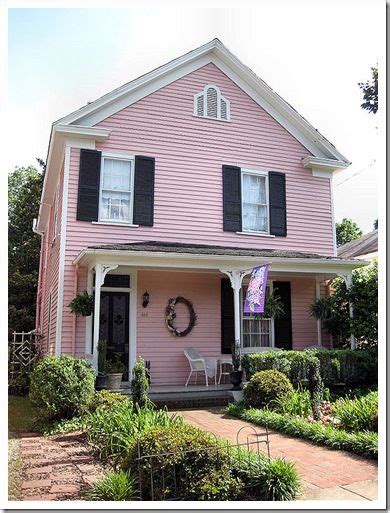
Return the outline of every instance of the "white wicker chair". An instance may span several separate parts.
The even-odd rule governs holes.
[[[195,374],[197,383],[197,378],[198,372],[204,372],[205,376],[206,386],[209,386],[208,379],[209,378],[215,377],[215,385],[216,383],[216,363],[215,359],[211,359],[205,358],[194,348],[185,348],[184,353],[190,365],[190,373],[184,386],[188,386],[188,384],[193,372],[197,373]]]

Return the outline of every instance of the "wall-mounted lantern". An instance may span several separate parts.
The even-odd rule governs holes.
[[[148,292],[146,290],[145,293],[143,295],[143,300],[142,305],[145,309],[146,307],[149,303],[149,297],[150,297]]]

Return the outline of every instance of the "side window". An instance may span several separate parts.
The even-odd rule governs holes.
[[[134,161],[129,159],[116,158],[103,156],[102,161],[100,192],[99,221],[106,221],[122,223],[131,223],[132,219],[133,185],[134,181],[133,177],[134,173]]]
[[[272,319],[258,318],[253,314],[248,314],[243,312],[243,308],[245,297],[246,297],[247,287],[242,287],[242,348],[244,352],[255,352],[260,350],[265,347],[270,347],[273,345],[272,340]],[[266,293],[267,295],[269,293],[270,287],[267,286]]]

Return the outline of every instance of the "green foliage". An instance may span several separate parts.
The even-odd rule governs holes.
[[[134,439],[136,435],[147,431],[157,426],[164,427],[183,422],[182,417],[175,417],[169,416],[166,410],[158,410],[151,407],[140,408],[135,406],[132,402],[129,401],[113,405],[108,415],[106,406],[97,408],[94,412],[87,415],[84,421],[84,427],[88,441],[94,447],[100,458],[104,459],[111,458],[116,462],[124,458],[130,446],[134,443]]]
[[[285,313],[284,309],[284,305],[279,295],[275,292],[271,292],[266,295],[264,307],[264,314],[254,314],[255,318],[278,318],[283,317]]]
[[[378,392],[371,392],[365,396],[354,398],[347,397],[338,399],[334,405],[334,414],[341,422],[342,427],[348,431],[378,431]]]
[[[107,340],[103,339],[100,339],[98,343],[98,372],[103,375],[106,369],[106,364],[107,344]]]
[[[358,85],[361,90],[363,94],[363,103],[361,104],[361,108],[371,113],[376,114],[378,110],[378,67],[371,67],[371,75],[372,75],[370,80],[362,83],[358,83]]]
[[[87,408],[94,394],[94,383],[95,379],[92,367],[84,360],[75,358],[67,355],[58,357],[52,356],[47,356],[38,362],[31,374],[30,393],[30,398],[32,403],[36,408],[40,419],[45,419],[52,420],[70,418],[83,413]]]
[[[334,343],[340,346],[348,346],[351,332],[362,346],[368,345],[377,345],[378,335],[378,265],[375,261],[373,264],[353,271],[351,288],[347,291],[344,281],[340,278],[333,280],[332,285],[333,292],[332,296],[316,300],[309,308],[311,315],[323,321],[324,328],[332,335]],[[353,303],[354,312],[353,319],[349,319],[349,301]]]
[[[305,417],[311,415],[312,411],[310,394],[308,390],[293,390],[292,394],[287,397],[278,397],[270,404],[270,408],[280,413],[285,414],[296,416]]]
[[[282,400],[292,394],[293,390],[293,387],[287,376],[277,370],[266,370],[255,373],[248,382],[243,386],[243,393],[244,401],[248,406],[255,407],[264,407],[270,405],[270,403],[278,398]]]
[[[106,390],[102,390],[95,392],[91,402],[88,407],[89,412],[93,412],[92,413],[98,409],[103,410],[110,411],[117,406],[129,406],[130,400],[124,395],[120,394]]]
[[[138,500],[139,495],[136,478],[129,472],[119,471],[109,473],[102,479],[95,483],[91,488],[86,490],[85,495],[85,500],[98,501],[127,501]]]
[[[336,223],[336,241],[338,247],[343,245],[362,236],[362,231],[355,222],[348,218],[344,218],[340,223]]]
[[[29,331],[35,328],[35,318],[36,298],[41,240],[39,236],[32,231],[33,219],[38,217],[40,197],[42,188],[43,176],[34,166],[27,167],[17,167],[8,176],[8,301],[9,305],[8,314],[8,337],[10,338],[13,331]]]
[[[68,305],[72,313],[77,316],[89,316],[92,314],[94,307],[94,299],[92,295],[89,295],[86,290],[82,293],[78,293],[72,301]]]
[[[281,414],[265,409],[245,409],[242,405],[233,403],[228,406],[227,410],[229,414],[250,422],[268,427],[291,436],[302,438],[333,449],[344,450],[351,452],[370,458],[377,458],[378,450],[378,437],[377,433],[364,431],[351,433],[330,424],[326,426],[321,423],[316,422],[312,423],[302,419]]]
[[[373,225],[373,229],[376,230],[378,229],[378,219],[379,218],[375,219]]]
[[[34,428],[36,430],[44,435],[54,435],[67,433],[82,430],[83,424],[83,417],[74,417],[70,419],[65,419],[49,422],[45,422],[39,421],[35,423]]]
[[[284,460],[279,458],[269,459],[261,453],[257,454],[240,448],[233,451],[233,459],[230,463],[233,473],[244,483],[246,499],[251,499],[277,501],[283,501],[294,500],[300,493],[302,484],[293,463]]]
[[[105,374],[114,374],[118,373],[123,374],[125,373],[127,369],[123,362],[119,359],[119,356],[117,356],[112,360],[110,359],[106,361],[105,370]]]
[[[131,388],[132,398],[133,402],[141,408],[147,404],[149,400],[148,397],[148,393],[149,385],[146,373],[145,364],[144,360],[140,356],[134,366],[132,372]]]

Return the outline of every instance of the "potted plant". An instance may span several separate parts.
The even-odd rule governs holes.
[[[117,355],[114,360],[107,360],[105,368],[106,380],[106,388],[109,390],[119,390],[121,387],[121,383],[123,375],[126,371],[126,367]]]
[[[107,377],[105,373],[106,371],[106,361],[107,341],[104,339],[98,341],[98,373],[96,377],[95,388],[98,390],[106,388],[107,384]]]
[[[93,313],[94,305],[94,300],[92,295],[89,295],[86,290],[82,293],[78,293],[72,301],[68,305],[72,313],[78,316],[89,316]]]
[[[239,341],[236,341],[232,346],[232,361],[233,369],[230,374],[230,379],[233,386],[232,390],[233,396],[238,395],[234,393],[234,392],[241,391],[241,387],[243,371],[240,369],[241,365],[241,350]]]

